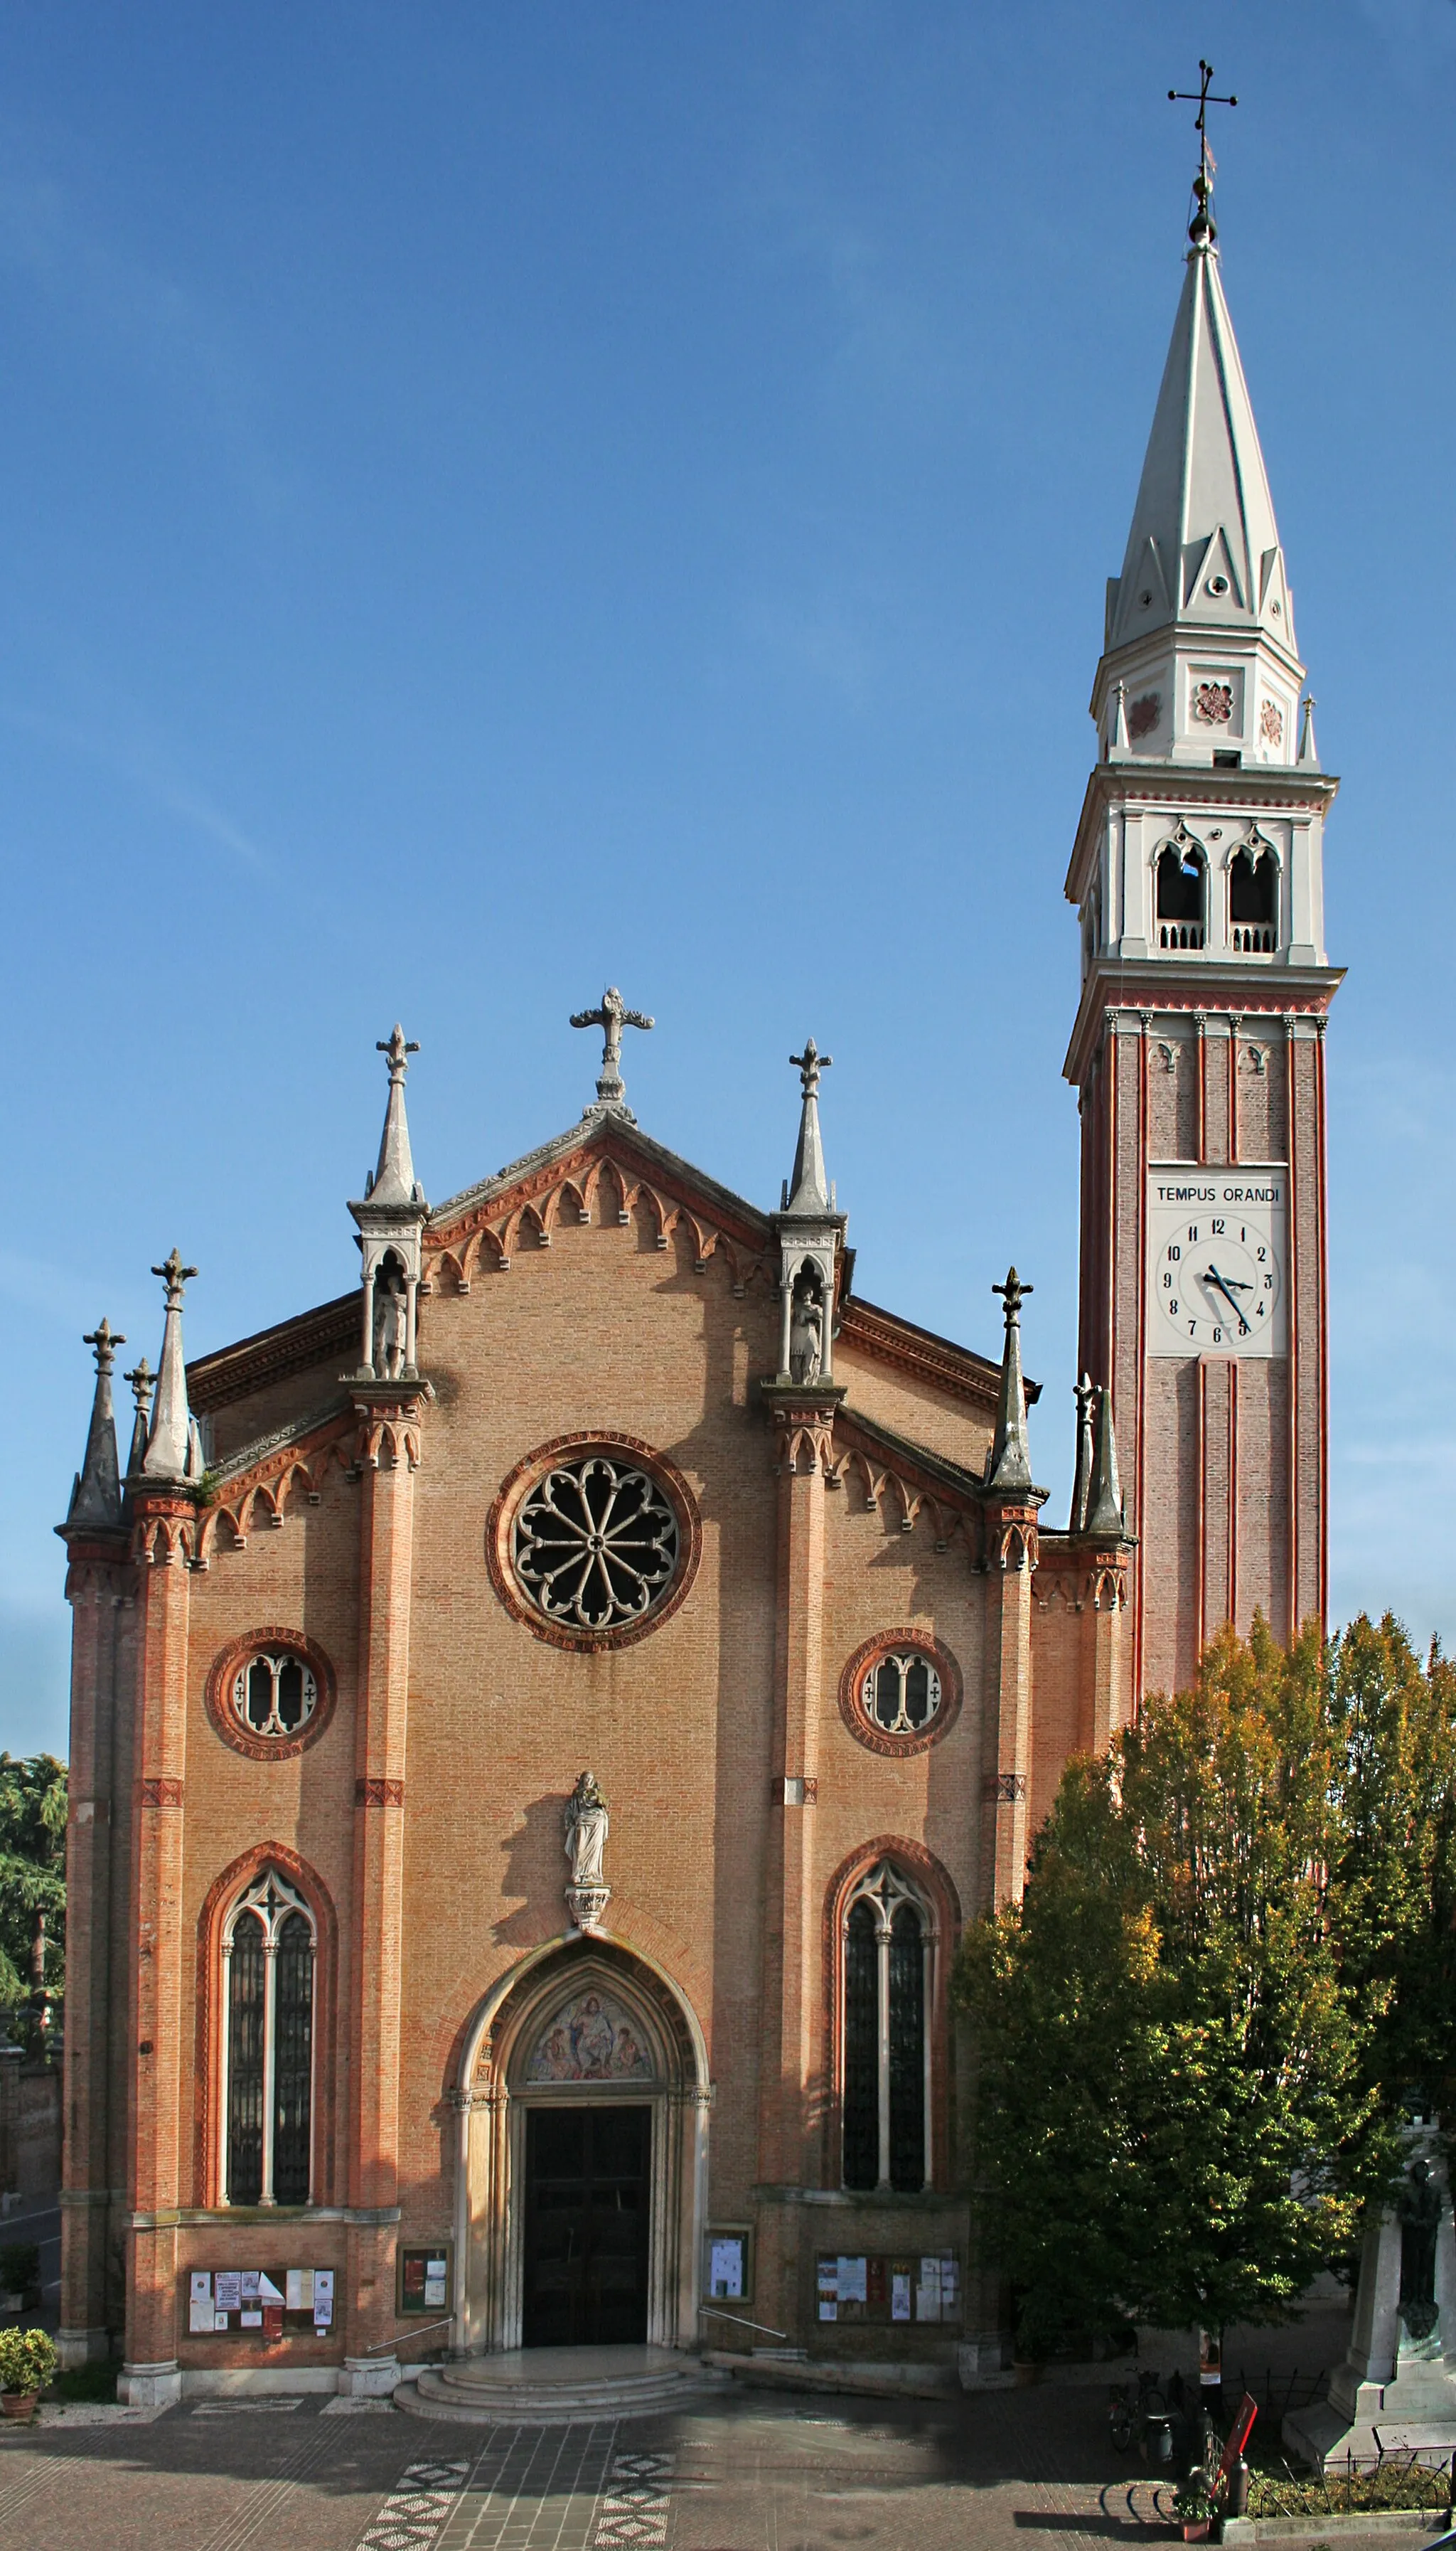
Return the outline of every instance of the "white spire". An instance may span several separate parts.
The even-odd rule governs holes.
[[[143,1468],[146,1478],[180,1480],[195,1476],[196,1450],[187,1398],[182,1330],[182,1306],[186,1281],[195,1276],[198,1270],[183,1266],[175,1246],[165,1264],[150,1271],[163,1279],[167,1293],[162,1348],[148,1442]]]
[[[1219,272],[1212,222],[1205,217],[1193,225],[1194,240],[1142,472],[1121,573],[1109,589],[1107,645],[1110,652],[1180,620],[1199,624],[1211,633],[1260,630],[1294,657],[1295,637],[1279,537],[1263,457]]]
[[[405,1103],[405,1081],[409,1055],[419,1051],[418,1043],[405,1041],[402,1027],[396,1022],[390,1041],[376,1041],[376,1050],[388,1057],[389,1084],[387,1107],[376,1170],[366,1188],[366,1199],[377,1206],[412,1205],[421,1198],[414,1174]]]

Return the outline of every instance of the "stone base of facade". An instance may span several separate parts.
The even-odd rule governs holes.
[[[183,2378],[176,2360],[124,2365],[118,2383],[118,2398],[127,2405],[142,2407],[162,2407],[179,2401],[182,2396]]]
[[[111,2336],[106,2328],[61,2328],[57,2331],[56,2344],[58,2362],[63,2369],[72,2369],[90,2362],[107,2359],[111,2352]]]
[[[354,2397],[390,2397],[403,2378],[403,2370],[396,2354],[381,2352],[376,2356],[346,2358],[338,2376],[336,2389],[340,2393]]]

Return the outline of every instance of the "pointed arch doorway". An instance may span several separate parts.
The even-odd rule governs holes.
[[[696,2341],[710,2096],[704,2038],[685,1995],[648,1961],[612,1941],[575,1938],[537,1953],[505,1979],[476,2013],[462,2048],[456,2249],[464,2265],[454,2344],[470,2354],[536,2346],[641,2344],[689,2347]]]

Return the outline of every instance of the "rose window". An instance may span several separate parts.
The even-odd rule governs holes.
[[[516,1518],[512,1542],[515,1574],[532,1600],[549,1620],[600,1633],[643,1617],[667,1590],[675,1576],[680,1547],[677,1514],[654,1478],[599,1453],[548,1471],[524,1499]]]
[[[292,1738],[312,1717],[318,1702],[318,1684],[312,1669],[303,1657],[289,1652],[254,1653],[238,1667],[231,1687],[232,1707],[241,1727],[252,1736]]]
[[[937,1714],[941,1701],[941,1682],[932,1662],[922,1653],[910,1651],[881,1656],[865,1673],[861,1686],[861,1702],[867,1718],[886,1734],[901,1736],[920,1734]]]

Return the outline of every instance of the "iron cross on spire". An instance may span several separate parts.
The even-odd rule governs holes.
[[[625,1083],[621,1074],[622,1031],[627,1025],[641,1030],[651,1030],[655,1023],[653,1017],[626,1007],[618,988],[609,986],[604,991],[600,1004],[595,1008],[571,1015],[569,1024],[576,1029],[599,1027],[605,1032],[601,1074],[597,1082],[598,1103],[623,1107],[626,1099]]]
[[[1208,142],[1207,108],[1210,103],[1237,107],[1237,95],[1218,97],[1210,92],[1214,66],[1201,58],[1199,65],[1202,83],[1198,92],[1180,92],[1175,89],[1168,92],[1169,102],[1194,102],[1199,107],[1194,126],[1200,137],[1201,155],[1199,172],[1193,184],[1198,206],[1189,232],[1196,246],[1210,245],[1216,235],[1209,209],[1213,178],[1217,165]]]

